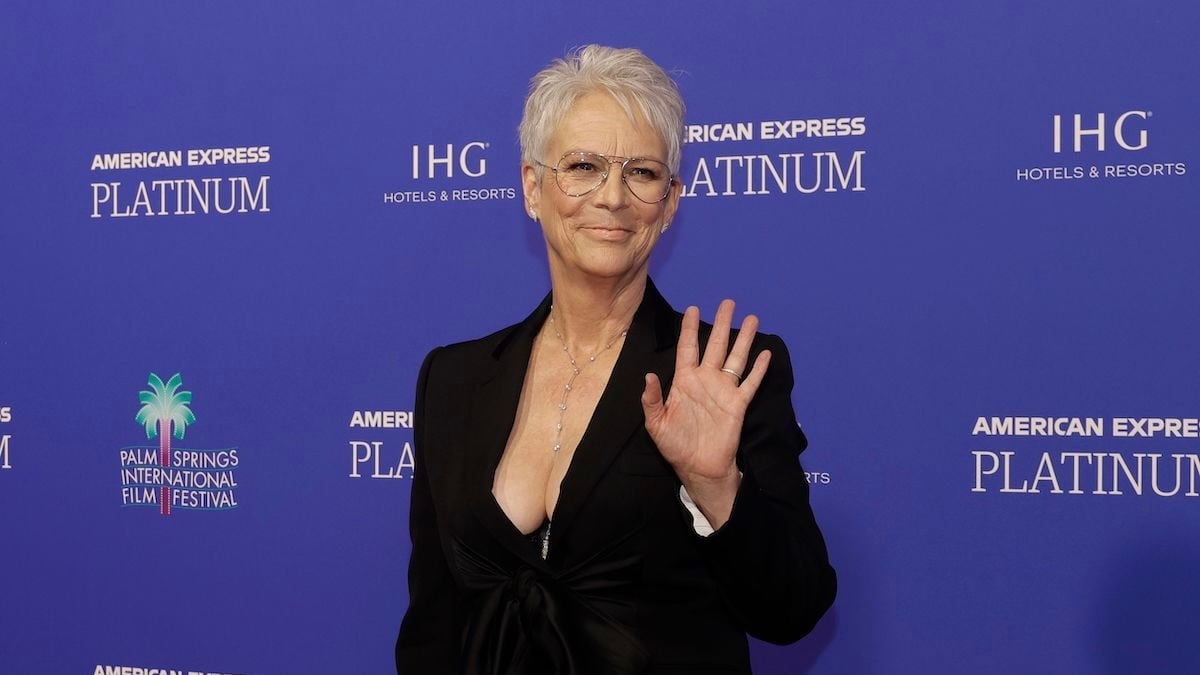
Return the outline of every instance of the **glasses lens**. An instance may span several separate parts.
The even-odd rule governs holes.
[[[630,159],[624,168],[623,175],[626,183],[637,198],[643,202],[654,203],[662,200],[667,194],[671,178],[667,167],[664,163],[651,159]]]
[[[608,163],[603,157],[592,153],[572,152],[562,157],[557,165],[556,178],[560,189],[569,196],[582,196],[595,189],[604,179],[607,173]]]

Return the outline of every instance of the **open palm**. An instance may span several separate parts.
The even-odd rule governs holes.
[[[670,394],[664,402],[661,383],[656,375],[648,373],[642,398],[647,430],[662,455],[672,466],[687,488],[694,482],[713,482],[729,480],[738,475],[735,459],[745,413],[765,374],[770,357],[770,351],[760,353],[749,373],[745,374],[751,344],[759,321],[752,315],[746,317],[733,347],[729,349],[729,339],[734,307],[733,300],[724,300],[719,308],[701,361],[698,337],[700,319],[698,307],[689,307],[684,315],[676,355],[676,366]]]

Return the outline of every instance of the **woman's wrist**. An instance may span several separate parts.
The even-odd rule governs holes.
[[[697,507],[715,530],[719,530],[729,519],[733,505],[741,480],[741,472],[735,470],[724,477],[715,479],[707,477],[681,477],[682,485]]]

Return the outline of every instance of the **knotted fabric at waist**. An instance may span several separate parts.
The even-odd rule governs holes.
[[[630,627],[603,610],[607,607],[633,608],[622,596],[631,589],[641,567],[641,556],[635,555],[616,560],[594,558],[562,573],[519,562],[514,569],[506,569],[457,540],[455,546],[457,568],[470,590],[478,594],[464,639],[462,673],[469,675],[618,675],[641,673],[649,662],[648,654]]]

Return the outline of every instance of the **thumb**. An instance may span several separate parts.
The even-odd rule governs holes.
[[[664,408],[661,384],[656,374],[648,373],[645,377],[645,387],[641,397],[641,401],[647,426],[655,424],[664,412]]]

